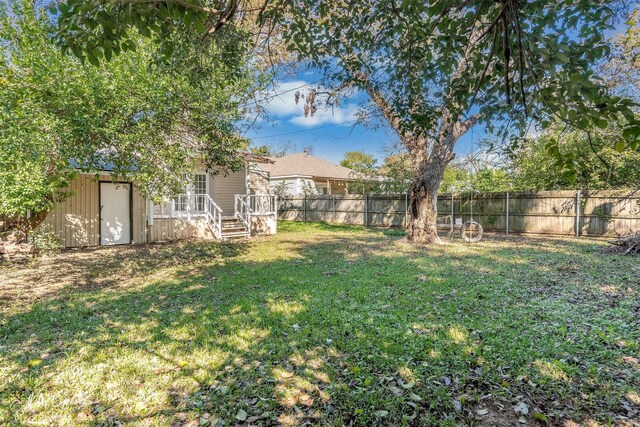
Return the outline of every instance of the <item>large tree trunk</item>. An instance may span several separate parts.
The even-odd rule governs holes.
[[[443,242],[438,235],[437,230],[437,195],[447,162],[429,162],[426,166],[422,167],[417,172],[411,185],[410,192],[410,212],[409,222],[407,225],[407,239],[411,242],[425,244],[442,244]]]
[[[472,116],[465,120],[459,115],[454,115],[446,105],[440,112],[439,124],[434,135],[427,137],[428,132],[423,132],[420,124],[412,123],[408,126],[395,111],[393,105],[377,90],[369,82],[366,75],[354,71],[354,77],[362,86],[377,105],[392,129],[396,131],[411,156],[412,166],[414,177],[410,191],[410,217],[407,226],[407,241],[425,244],[443,244],[437,233],[437,193],[444,174],[445,168],[454,157],[453,148],[460,137],[476,124],[479,118],[478,114]],[[464,69],[464,61],[460,65]]]

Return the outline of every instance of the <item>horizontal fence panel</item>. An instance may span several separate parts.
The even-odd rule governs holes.
[[[507,229],[511,233],[522,233],[564,235],[575,235],[577,225],[581,236],[606,236],[629,233],[640,230],[640,191],[582,191],[578,198],[576,191],[543,191],[539,192],[484,193],[442,194],[438,196],[437,204],[439,229],[446,231],[458,218],[464,222],[472,219],[480,223],[485,231],[505,233]],[[364,196],[356,195],[332,196],[282,197],[279,202],[279,218],[284,220],[303,221],[322,221],[344,224],[386,227],[405,227],[408,216],[408,196],[403,194]],[[577,209],[580,216],[576,222]]]
[[[335,210],[341,212],[363,212],[365,208],[365,202],[364,198],[352,199],[354,198],[345,198],[341,197],[335,199]]]
[[[575,217],[562,217],[526,215],[516,215],[510,216],[509,223],[509,228],[510,232],[517,233],[547,234],[566,235],[575,235]]]
[[[306,200],[306,210],[311,211],[331,211],[332,209],[333,203],[332,199],[310,198]]]
[[[302,211],[292,210],[286,210],[282,211],[279,211],[278,218],[282,220],[295,221],[303,221],[304,219],[303,213]]]
[[[397,212],[392,213],[374,212],[370,212],[368,215],[368,226],[387,227],[405,227],[405,220],[406,216],[404,212],[399,213]]]
[[[336,212],[335,216],[335,220],[329,222],[334,222],[342,224],[357,225],[362,225],[366,222],[364,216],[366,215],[362,212],[346,212],[342,211],[340,212]]]

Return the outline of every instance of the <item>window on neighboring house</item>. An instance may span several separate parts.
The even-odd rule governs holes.
[[[326,183],[322,183],[316,182],[315,184],[318,194],[323,195],[327,195],[328,193],[328,186]]]

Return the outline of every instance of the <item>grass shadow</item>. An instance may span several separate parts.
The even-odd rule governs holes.
[[[305,423],[340,425],[455,425],[477,421],[477,408],[491,407],[508,423],[513,421],[511,407],[519,396],[535,411],[556,420],[591,417],[601,420],[627,414],[623,401],[634,407],[632,391],[639,382],[638,368],[622,359],[638,353],[638,286],[630,260],[602,256],[597,245],[560,240],[524,239],[513,242],[489,239],[478,245],[457,244],[425,249],[405,244],[380,230],[346,226],[283,224],[277,237],[250,243],[229,244],[193,242],[115,253],[108,263],[111,280],[98,286],[71,285],[40,295],[19,309],[5,308],[0,328],[4,342],[0,350],[3,369],[0,375],[0,418],[12,426],[29,423],[60,424],[213,424],[217,418],[226,423],[301,425]],[[69,261],[67,276],[91,283],[91,275],[103,262],[105,253],[97,252],[77,264]],[[39,274],[36,266],[19,276],[25,279]],[[51,286],[68,280],[61,271]],[[122,268],[125,260],[138,268]],[[126,281],[117,280],[119,270]],[[62,263],[66,254],[54,259]]]

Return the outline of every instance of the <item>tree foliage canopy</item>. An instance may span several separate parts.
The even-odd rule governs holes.
[[[523,132],[532,121],[544,127],[559,119],[578,129],[588,129],[593,126],[604,127],[623,118],[626,127],[624,137],[616,142],[636,148],[640,130],[629,100],[610,94],[593,72],[593,65],[609,53],[609,45],[603,35],[612,27],[618,8],[615,2],[540,0],[521,2],[513,0],[466,2],[443,0],[432,2],[398,2],[391,0],[341,0],[332,2],[294,1],[296,7],[287,34],[292,42],[292,48],[304,58],[310,58],[313,65],[327,70],[327,76],[339,82],[351,84],[384,97],[393,113],[384,115],[387,120],[395,120],[403,132],[420,133],[437,138],[436,132],[444,111],[450,112],[451,118],[475,116],[502,135]],[[567,162],[566,167],[572,169],[573,163]]]
[[[183,174],[189,172],[197,156],[202,156],[206,164],[235,168],[239,166],[237,151],[246,142],[238,136],[236,122],[243,116],[238,104],[253,84],[242,46],[236,42],[224,43],[216,39],[190,47],[185,44],[182,54],[188,60],[166,67],[155,62],[157,47],[151,40],[137,39],[137,48],[113,58],[102,67],[84,66],[78,58],[62,52],[51,40],[52,27],[48,16],[35,8],[31,2],[16,0],[0,6],[0,106],[0,211],[0,215],[24,215],[27,211],[40,212],[49,209],[60,195],[59,190],[73,174],[71,160],[85,171],[96,171],[106,163],[113,164],[117,175],[134,175],[142,190],[153,196],[171,194],[181,183]],[[202,78],[193,80],[198,73]]]
[[[596,189],[636,189],[640,187],[640,152],[629,150],[618,151],[611,147],[606,134],[595,134],[590,141],[583,132],[570,132],[562,134],[562,129],[553,128],[536,138],[532,138],[511,156],[509,167],[513,188],[520,190]],[[564,157],[575,159],[575,177],[570,177],[560,169],[557,161],[548,155],[547,148],[550,140],[559,141],[558,146]]]
[[[344,158],[340,161],[340,165],[358,172],[365,174],[371,174],[375,173],[377,160],[371,155],[360,151],[349,151],[344,154]]]
[[[603,74],[609,87],[618,93],[631,97],[636,103],[640,101],[640,7],[636,7],[627,17],[626,28],[624,32],[613,37],[612,44],[612,53],[610,59],[605,64],[603,68]]]

